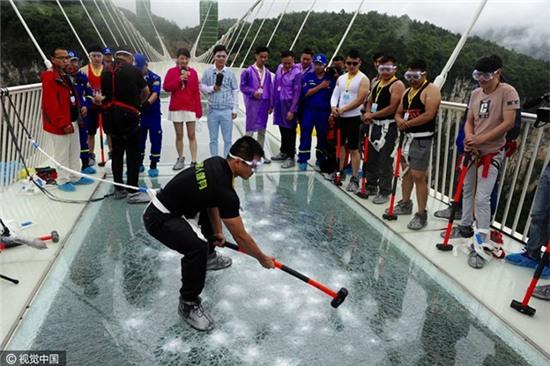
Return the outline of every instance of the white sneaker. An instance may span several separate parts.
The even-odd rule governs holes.
[[[180,157],[182,158],[178,158],[178,159],[174,165],[173,168],[175,171],[183,169],[185,166],[185,157]]]
[[[180,297],[178,312],[188,324],[189,324],[195,329],[202,331],[206,331],[210,330],[214,328],[214,321],[212,317],[209,313],[204,310],[201,304],[201,299],[199,296],[196,301],[189,302],[187,301],[183,301]]]

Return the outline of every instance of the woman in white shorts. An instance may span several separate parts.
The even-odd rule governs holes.
[[[201,99],[199,85],[199,77],[197,71],[189,66],[190,54],[189,50],[182,48],[177,51],[176,66],[168,70],[163,85],[164,90],[171,94],[168,119],[173,122],[176,134],[176,149],[178,154],[178,158],[173,168],[175,170],[180,170],[185,167],[185,163],[183,137],[184,133],[183,124],[186,124],[191,156],[191,165],[196,164],[197,158],[197,144],[195,130],[195,122],[202,117],[202,112]]]

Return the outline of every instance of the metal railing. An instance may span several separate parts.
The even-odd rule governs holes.
[[[550,159],[550,132],[543,128],[536,129],[533,125],[537,115],[522,112],[522,123],[521,132],[518,138],[518,151],[504,162],[498,184],[498,203],[493,223],[494,227],[520,241],[526,241],[530,223],[530,214],[537,182],[544,168]],[[428,179],[430,188],[430,195],[440,201],[449,202],[454,190],[458,155],[455,142],[466,105],[452,102],[443,102],[439,110],[437,128]],[[0,109],[0,175],[0,187],[11,185],[19,179],[22,167],[21,160],[16,151],[14,142],[8,130],[3,114],[7,113],[10,121],[14,127],[17,143],[22,149],[22,153],[30,167],[35,167],[47,164],[45,158],[37,153],[25,136],[21,127],[17,122],[15,110],[5,99],[6,110]],[[21,86],[11,87],[7,89],[18,113],[35,140],[48,150],[49,142],[42,128],[41,109],[41,98],[42,92],[40,83]],[[151,63],[151,68],[163,76],[173,62]],[[210,65],[197,64],[197,68],[200,72]],[[234,69],[239,76],[239,69]]]
[[[528,113],[522,113],[522,122],[520,135],[517,139],[518,149],[511,157],[506,158],[500,172],[497,191],[497,204],[493,223],[494,227],[522,242],[526,242],[530,223],[530,214],[537,183],[544,168],[550,159],[550,132],[543,128],[533,128],[536,115]],[[438,115],[437,128],[432,155],[431,167],[428,178],[431,196],[443,202],[449,202],[454,192],[458,154],[455,142],[466,107],[464,103],[442,102]]]
[[[42,128],[41,107],[41,102],[42,94],[41,83],[6,88],[13,105],[13,107],[5,96],[3,105],[0,109],[0,186],[7,186],[15,182],[19,179],[22,166],[22,162],[15,145],[19,146],[27,164],[31,167],[39,166],[45,163],[45,159],[39,154],[35,150],[29,142],[22,127],[18,122],[17,113],[22,120],[25,126],[36,140],[40,143],[44,144],[48,143]],[[15,142],[9,131],[6,119],[10,122],[14,129],[15,137]]]

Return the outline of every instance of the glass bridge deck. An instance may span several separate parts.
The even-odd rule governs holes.
[[[208,274],[202,302],[215,318],[216,328],[208,334],[192,330],[177,314],[178,291],[180,284],[180,255],[166,248],[146,233],[141,222],[142,206],[132,206],[120,201],[106,200],[88,206],[69,240],[71,244],[61,254],[7,349],[32,349],[67,350],[68,365],[457,365],[525,365],[527,361],[477,319],[435,277],[428,261],[408,248],[407,243],[383,226],[378,220],[316,174],[263,172],[246,182],[236,180],[242,208],[241,214],[250,232],[264,250],[282,262],[336,289],[346,286],[351,294],[338,309],[332,309],[328,296],[277,270],[265,270],[253,258],[225,249],[217,249],[234,259],[232,268]],[[108,191],[101,185],[99,191]]]

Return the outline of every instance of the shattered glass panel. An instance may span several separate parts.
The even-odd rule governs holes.
[[[180,255],[164,247],[145,232],[141,221],[143,206],[108,199],[90,205],[102,205],[92,223],[81,220],[74,232],[87,232],[73,261],[65,264],[62,258],[56,265],[68,266],[64,278],[49,277],[46,281],[59,281],[59,289],[44,312],[44,321],[36,326],[32,349],[66,350],[69,365],[401,365],[523,365],[527,362],[482,324],[397,247],[407,245],[395,236],[378,232],[367,220],[376,220],[365,211],[363,219],[334,193],[334,189],[310,174],[280,174],[267,173],[254,176],[249,182],[235,181],[241,198],[242,216],[249,231],[266,253],[273,255],[280,261],[337,291],[341,287],[346,287],[351,294],[338,309],[331,308],[329,296],[278,270],[265,270],[252,258],[225,248],[217,251],[234,259],[229,269],[208,273],[205,289],[202,294],[204,307],[213,315],[217,326],[209,333],[195,331],[180,319],[177,310],[180,281]],[[40,293],[33,307],[45,306]]]

